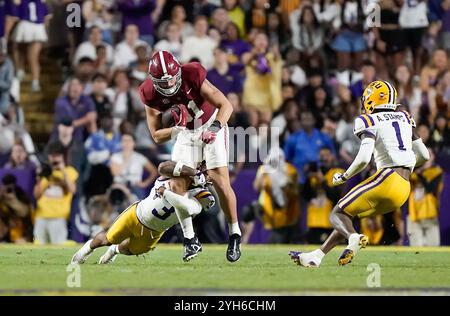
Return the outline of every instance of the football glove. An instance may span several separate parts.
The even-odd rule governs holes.
[[[201,135],[201,139],[204,143],[208,144],[212,144],[215,141],[217,134],[221,129],[222,128],[221,123],[217,120],[215,120],[207,129],[203,131]]]
[[[176,110],[172,108],[171,110],[172,116],[174,120],[175,124],[175,126],[180,127],[186,127],[187,121],[187,117],[188,115],[187,110],[185,105],[181,104],[177,107],[180,109],[180,113],[176,113],[178,112]]]
[[[347,180],[343,173],[338,172],[333,175],[333,185],[336,186],[345,183]]]

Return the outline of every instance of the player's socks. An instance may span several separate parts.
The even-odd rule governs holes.
[[[229,234],[230,236],[234,234],[236,234],[240,236],[242,235],[241,232],[239,225],[240,224],[236,221],[237,222],[230,224],[229,222],[228,226],[229,230]]]
[[[85,262],[90,255],[94,251],[90,246],[92,239],[90,239],[78,250],[72,258],[71,264],[81,264]]]
[[[107,250],[103,256],[101,256],[98,263],[101,264],[108,264],[113,263],[117,256],[118,252],[118,245],[111,245]]]
[[[180,222],[183,233],[184,238],[191,239],[195,237],[195,233],[194,231],[192,218],[191,216],[187,217],[183,217],[183,215],[175,209],[175,211]]]
[[[311,252],[311,255],[315,256],[321,260],[324,258],[325,254],[320,248],[318,249],[317,249]]]
[[[366,247],[369,241],[367,236],[366,236],[362,234],[354,233],[349,236],[348,245],[344,250],[338,260],[338,264],[341,265],[345,265],[351,262],[354,257],[359,250]]]

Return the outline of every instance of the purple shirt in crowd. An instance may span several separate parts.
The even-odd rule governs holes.
[[[36,167],[33,162],[28,161],[25,165],[17,167],[12,167],[10,163],[8,163],[2,168],[0,168],[0,181],[5,176],[9,174],[16,176],[17,185],[24,190],[27,194],[28,198],[32,201],[34,201],[33,191],[36,180]]]
[[[127,25],[133,24],[138,26],[139,31],[140,35],[154,35],[154,28],[153,23],[151,17],[151,12],[155,9],[156,5],[155,0],[119,0],[118,4],[118,8],[122,15],[122,28],[125,29]]]
[[[95,104],[89,96],[82,95],[76,104],[72,104],[68,96],[61,97],[56,100],[55,105],[55,128],[54,133],[56,136],[57,130],[57,124],[66,118],[70,118],[74,120],[80,119],[90,112],[95,112]],[[83,141],[83,134],[85,130],[85,126],[80,126],[82,127],[78,127],[74,130],[73,139],[79,141]]]
[[[213,84],[225,95],[231,92],[238,93],[242,92],[242,82],[239,67],[237,67],[230,65],[228,71],[223,75],[219,74],[216,68],[210,70],[207,75],[207,79]]]
[[[239,60],[243,54],[251,50],[251,45],[245,41],[238,39],[239,40],[232,41],[224,40],[222,41],[220,46],[226,49],[227,53],[235,55]]]
[[[44,23],[44,19],[49,13],[48,8],[44,0],[21,0],[19,5],[15,5],[13,1],[12,11],[12,15],[17,17],[21,20],[24,20],[35,23],[40,23],[38,24]]]

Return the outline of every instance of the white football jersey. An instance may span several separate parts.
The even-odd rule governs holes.
[[[159,197],[156,193],[157,189],[162,186],[169,188],[169,178],[162,179],[160,178],[155,181],[155,184],[148,197],[138,203],[136,211],[139,221],[148,228],[158,232],[163,232],[180,222],[175,212],[175,208],[163,198]],[[186,196],[200,205],[200,207],[206,210],[213,205],[209,201],[214,201],[212,195],[208,190],[201,188],[196,188],[187,191]]]
[[[412,149],[412,130],[415,126],[415,122],[408,112],[404,111],[385,111],[371,114],[365,114],[360,116],[355,119],[354,130],[354,134],[359,137],[361,134],[366,133],[373,135],[375,138],[374,159],[378,170],[383,168],[394,167],[405,167],[413,169],[416,163],[415,155]]]

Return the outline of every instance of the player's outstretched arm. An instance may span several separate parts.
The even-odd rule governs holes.
[[[180,223],[184,218],[200,213],[202,209],[200,203],[196,201],[185,196],[180,195],[173,192],[163,186],[158,189],[158,193],[163,197],[176,209],[183,218],[179,218]]]
[[[164,143],[170,140],[172,137],[174,133],[174,129],[173,127],[169,128],[162,128],[160,121],[158,117],[158,113],[156,110],[149,108],[151,107],[146,106],[145,108],[148,127],[154,141],[158,144]]]
[[[412,145],[412,149],[416,157],[416,163],[415,168],[417,168],[423,165],[424,163],[430,159],[430,154],[427,148],[420,137],[419,137],[414,133],[413,132]]]
[[[361,136],[361,145],[358,153],[353,162],[343,174],[337,172],[333,177],[333,184],[338,185],[344,183],[348,179],[352,177],[360,172],[365,169],[365,168],[369,163],[371,159],[375,144],[375,140],[373,135],[364,132]]]
[[[159,174],[160,174],[165,177],[172,178],[175,174],[179,174],[176,176],[195,176],[197,172],[196,170],[188,166],[181,164],[178,163],[174,161],[166,161],[159,164],[158,169]],[[179,168],[179,170],[175,169]]]

